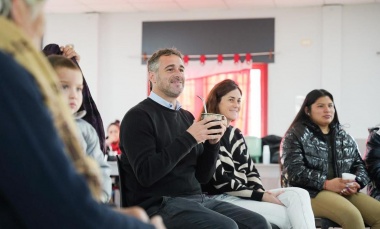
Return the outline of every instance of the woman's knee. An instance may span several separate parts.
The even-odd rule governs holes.
[[[310,197],[308,192],[305,189],[293,187],[291,188],[286,188],[284,193],[280,195],[280,201],[282,198],[284,202],[285,201],[290,202],[287,204],[298,203],[302,203],[305,201],[311,202],[310,201]]]
[[[307,196],[309,197],[309,192],[306,190],[302,188],[296,187],[292,187],[291,190],[293,190],[300,195]]]
[[[341,212],[340,212],[339,216],[338,223],[343,226],[349,226],[348,228],[351,226],[356,225],[355,227],[358,228],[359,228],[365,225],[364,224],[363,218],[360,212],[357,208],[347,208],[347,209]],[[351,228],[355,228],[353,227],[351,227]]]

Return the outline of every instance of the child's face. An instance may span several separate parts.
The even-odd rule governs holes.
[[[56,69],[62,88],[64,96],[66,97],[71,110],[73,114],[79,110],[83,101],[83,96],[82,92],[83,88],[83,79],[82,75],[80,71],[76,69],[72,69],[63,67],[60,67]]]
[[[112,126],[109,126],[108,130],[107,130],[109,139],[111,143],[116,142],[120,141],[119,140],[119,135],[120,131],[118,126],[114,125],[110,125]]]

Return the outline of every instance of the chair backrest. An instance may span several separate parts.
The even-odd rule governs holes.
[[[117,162],[119,175],[119,181],[120,199],[120,207],[127,207],[126,196],[126,183],[125,185],[126,178],[125,173],[122,167],[121,155],[117,155],[116,158],[117,158]]]
[[[252,136],[245,136],[245,141],[247,145],[248,151],[248,152],[251,157],[255,162],[255,163],[259,163],[260,158],[262,155],[262,143],[261,138],[256,137]]]
[[[325,218],[323,218],[315,217],[315,222],[316,228],[326,229],[338,227],[342,227],[340,225],[329,219]]]

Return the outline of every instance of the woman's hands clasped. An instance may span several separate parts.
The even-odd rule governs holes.
[[[357,193],[360,188],[360,185],[354,180],[345,180],[341,178],[333,178],[335,179],[327,180],[326,179],[325,189],[331,191],[335,192],[342,195],[351,195]]]

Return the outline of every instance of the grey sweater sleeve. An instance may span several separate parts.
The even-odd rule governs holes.
[[[97,135],[96,130],[88,123],[82,119],[76,119],[76,122],[81,134],[79,137],[83,148],[88,156],[89,156],[96,160],[101,170],[102,180],[101,179],[103,192],[102,195],[102,202],[106,203],[110,200],[111,196],[112,188],[112,181],[110,177],[110,167],[106,161],[104,160],[104,156],[102,151],[100,150],[99,139]]]

